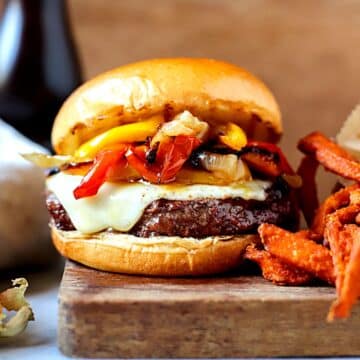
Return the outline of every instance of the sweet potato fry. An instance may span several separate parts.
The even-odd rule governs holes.
[[[262,224],[258,230],[259,233],[266,250],[283,261],[304,271],[306,271],[312,274],[316,277],[325,281],[330,284],[334,284],[334,273],[332,259],[330,252],[327,248],[305,237],[297,236],[272,224]]]
[[[360,164],[346,151],[319,132],[314,132],[299,141],[298,149],[309,155],[314,155],[319,162],[328,170],[345,178],[360,182]]]
[[[350,192],[350,204],[353,205],[360,205],[360,185],[358,184],[356,184],[357,186],[353,188]]]
[[[315,178],[316,174],[319,164],[315,158],[311,156],[305,156],[302,160],[298,169],[297,173],[302,179],[302,184],[301,188],[297,191],[299,206],[303,213],[308,226],[310,227],[314,218],[315,212],[319,205],[318,197]]]
[[[299,238],[301,239],[306,238],[313,241],[317,243],[321,243],[322,245],[323,239],[323,235],[321,234],[316,233],[311,230],[301,230],[294,233],[293,234],[294,236]]]
[[[308,284],[313,277],[309,273],[287,264],[265,250],[261,250],[257,249],[253,244],[247,247],[245,254],[245,258],[255,262],[260,266],[264,278],[278,285],[291,285],[293,286],[300,285]]]
[[[321,205],[316,212],[313,222],[311,227],[312,231],[318,234],[323,234],[325,229],[326,216],[341,208],[349,205],[352,192],[360,188],[359,184],[354,184],[354,185],[341,189],[337,192],[329,196]]]
[[[346,266],[349,260],[352,244],[353,244],[352,235],[348,230],[341,231],[341,225],[336,221],[328,221],[325,230],[325,237],[330,245],[333,260],[334,270],[336,278],[335,283],[338,295],[340,294],[343,284],[343,280],[345,276]]]
[[[356,218],[360,211],[360,204],[353,204],[348,206],[335,211],[335,212],[329,215],[328,217],[329,221],[331,219],[337,219],[340,223],[344,225],[347,224],[351,224],[356,222]]]
[[[349,193],[350,206],[340,209],[331,214],[326,218],[325,233],[325,237],[329,243],[332,254],[336,279],[336,286],[338,298],[332,306],[328,315],[328,321],[332,321],[336,318],[345,318],[349,316],[352,307],[360,295],[360,229],[357,223],[360,211],[359,197],[360,193],[358,188]]]
[[[345,150],[332,141],[319,131],[314,131],[303,138],[299,140],[298,147],[299,150],[306,154],[315,154],[319,149],[323,148],[327,148],[339,156],[349,160],[354,160],[353,156],[351,155]]]
[[[355,222],[355,219],[360,210],[360,205],[352,205],[334,212],[327,217],[324,235],[325,239],[329,244],[331,250],[334,268],[334,272],[336,277],[336,285],[337,293],[340,295],[343,284],[343,280],[345,276],[346,268],[353,243],[354,226],[357,229],[357,225],[349,225],[345,226],[345,224]]]
[[[353,246],[352,246],[348,264],[347,265],[346,269],[342,287],[337,300],[333,304],[327,317],[328,321],[332,321],[336,318],[345,318],[349,316],[352,307],[360,296],[360,229],[357,227],[352,227],[351,229],[353,232]]]

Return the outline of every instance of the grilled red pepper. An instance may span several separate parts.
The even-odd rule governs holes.
[[[157,151],[155,161],[150,164],[146,161],[146,154],[149,148],[143,147],[132,147],[127,151],[126,156],[129,163],[144,179],[153,183],[167,183],[174,180],[178,172],[189,157],[194,149],[200,145],[200,141],[195,137],[181,135],[160,144]]]
[[[196,137],[186,136],[178,136],[160,144],[159,145],[154,163],[149,163],[145,157],[150,148],[145,145],[136,146],[125,144],[120,144],[104,150],[100,151],[97,155],[92,166],[79,185],[74,191],[75,198],[78,199],[91,196],[96,195],[100,187],[109,177],[114,169],[118,171],[129,165],[141,175],[146,180],[152,183],[167,183],[174,180],[178,172],[187,160],[194,149],[200,145],[200,141]]]
[[[295,174],[293,170],[286,159],[280,148],[274,144],[270,143],[263,142],[257,141],[249,141],[246,146],[241,152],[242,159],[246,161],[250,167],[259,172],[263,174],[267,175],[271,177],[275,177],[279,176],[283,174],[288,174],[292,175]]]
[[[148,164],[146,160],[146,151],[147,151],[145,147],[138,148],[133,146],[131,146],[126,153],[126,158],[130,166],[133,168],[146,180],[153,183],[157,183],[159,178],[160,170],[156,164]]]
[[[162,183],[166,183],[174,180],[178,172],[190,156],[194,149],[196,149],[200,144],[200,140],[195,137],[179,135],[170,141],[159,145],[158,156],[159,160],[162,164],[162,167],[159,181]]]
[[[88,172],[84,177],[78,187],[76,187],[73,193],[75,198],[78,199],[91,196],[96,195],[98,191],[102,184],[106,181],[109,170],[115,166],[120,167],[126,167],[126,161],[124,156],[129,146],[124,144],[122,144],[100,151],[96,156],[93,165]]]

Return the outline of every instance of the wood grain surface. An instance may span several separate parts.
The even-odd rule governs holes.
[[[358,331],[360,327],[360,310],[356,308],[352,317],[346,322],[326,323],[325,319],[329,306],[335,295],[333,287],[277,287],[257,276],[242,276],[235,274],[224,276],[192,279],[188,278],[170,279],[120,275],[96,271],[68,261],[64,274],[59,295],[59,327],[58,332],[60,349],[68,356],[100,358],[118,357],[123,358],[162,358],[233,357],[360,355],[360,343],[358,339]]]

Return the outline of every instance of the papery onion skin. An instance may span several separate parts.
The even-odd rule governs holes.
[[[0,293],[0,337],[10,337],[15,336],[21,333],[26,328],[28,321],[34,320],[34,316],[31,308],[26,300],[24,296],[26,290],[28,286],[27,280],[23,278],[19,278],[12,281],[13,287],[4,291]],[[2,307],[10,311],[17,311],[16,315],[15,315],[6,322],[3,322],[6,316],[2,312]]]

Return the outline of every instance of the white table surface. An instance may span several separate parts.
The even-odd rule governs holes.
[[[35,321],[29,323],[28,327],[22,334],[17,337],[8,339],[0,339],[0,360],[13,360],[31,359],[36,360],[69,359],[61,354],[56,345],[57,319],[57,301],[58,287],[60,282],[62,270],[62,264],[49,269],[35,272],[20,272],[19,276],[26,276],[29,282],[29,288],[27,294],[27,298],[31,304],[35,315]],[[8,274],[0,280],[1,290],[11,284],[3,278],[13,277]]]

